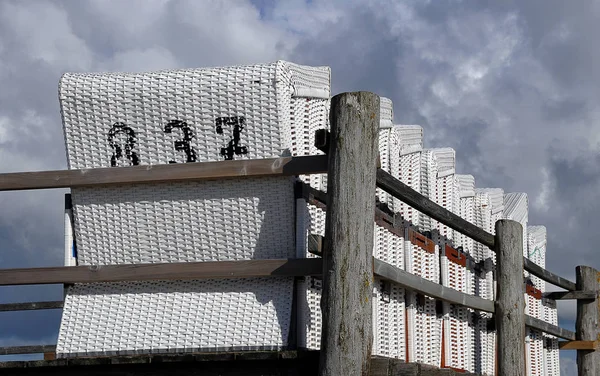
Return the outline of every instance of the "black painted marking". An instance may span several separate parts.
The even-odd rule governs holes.
[[[220,154],[227,160],[233,160],[233,155],[243,155],[248,153],[247,146],[240,146],[240,139],[241,133],[245,126],[245,118],[240,116],[235,116],[231,117],[220,117],[216,118],[216,131],[219,135],[224,133],[223,126],[229,126],[233,127],[232,132],[233,138],[229,142],[227,147],[221,148]]]
[[[181,151],[185,152],[186,156],[186,163],[192,162],[196,162],[197,156],[195,149],[191,146],[191,142],[195,137],[195,135],[188,125],[187,122],[178,120],[172,120],[167,123],[164,129],[164,133],[172,133],[174,129],[180,129],[183,134],[183,139],[174,142],[174,146],[176,151]],[[169,161],[169,163],[178,163],[175,161]]]
[[[133,129],[122,122],[115,122],[112,126],[108,134],[108,138],[109,144],[113,150],[113,153],[111,159],[111,167],[117,167],[117,160],[123,158],[123,150],[125,153],[125,157],[130,161],[131,165],[139,165],[139,159],[137,154],[134,150],[137,139],[135,132]],[[114,139],[119,133],[123,133],[127,136],[124,147]]]

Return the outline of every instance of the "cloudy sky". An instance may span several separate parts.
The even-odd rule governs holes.
[[[139,1],[22,1],[0,0],[0,172],[66,169],[65,149],[56,87],[61,74],[68,71],[133,71],[259,63],[283,59],[310,65],[331,66],[333,92],[369,90],[393,99],[396,123],[423,125],[427,147],[449,146],[457,149],[457,171],[475,175],[477,187],[501,187],[507,191],[528,193],[530,224],[546,224],[549,235],[547,268],[573,280],[575,265],[585,264],[600,268],[600,257],[595,250],[595,228],[600,227],[600,200],[595,199],[600,193],[600,104],[598,97],[600,86],[599,50],[592,43],[600,29],[600,3],[591,1],[568,2],[560,1],[342,1],[183,1],[173,0]],[[0,268],[62,264],[62,190],[0,193]],[[60,312],[0,313],[0,346],[55,341]],[[0,288],[0,301],[11,302],[45,298],[58,300],[63,292],[58,288]],[[574,304],[561,304],[561,322],[570,327],[574,318]],[[562,353],[562,365],[567,376],[573,367],[572,354]]]

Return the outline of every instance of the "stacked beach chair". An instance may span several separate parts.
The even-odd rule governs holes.
[[[65,74],[60,82],[60,100],[69,167],[74,169],[266,158],[323,154],[314,145],[314,131],[329,128],[330,69],[280,61],[261,65],[135,73]],[[320,257],[309,252],[310,235],[325,235],[327,175],[320,175],[139,184],[73,189],[65,209],[65,265],[98,265]],[[58,357],[211,351],[270,350],[291,348],[320,349],[322,326],[320,277],[265,278],[78,284],[67,287],[57,349]],[[495,333],[491,315],[441,302],[376,278],[373,290],[373,354],[489,375],[495,374]],[[473,175],[456,175],[456,152],[450,148],[423,149],[423,128],[417,125],[394,125],[392,101],[382,97],[380,103],[379,155],[382,169],[438,204],[493,234],[496,221],[507,217],[523,224],[524,256],[545,267],[546,231],[543,226],[528,226],[527,196],[494,188],[476,189]],[[491,300],[495,299],[495,254],[486,247],[419,212],[380,189],[376,189],[377,209],[374,225],[373,257],[428,280],[468,294]],[[559,375],[557,338],[527,330],[528,375]],[[534,276],[527,275],[527,315],[557,324],[556,306],[540,297],[546,285]]]
[[[469,317],[470,313],[467,308],[443,303],[443,352],[442,365],[456,369],[468,370],[470,361],[470,350],[472,346],[472,339],[469,329]],[[440,250],[441,284],[461,292],[468,293],[468,287],[467,254],[464,249],[455,238],[456,232],[450,228],[440,223],[435,223],[436,228],[432,231],[432,235]],[[461,215],[461,188],[459,179],[455,174],[455,151],[450,148],[438,148],[430,150],[436,161],[437,173],[435,195],[435,202],[458,215]]]
[[[441,366],[442,332],[442,312],[441,307],[436,300],[415,292],[408,292],[406,301],[407,307],[407,356],[409,361]],[[415,224],[408,227],[405,257],[406,271],[436,283],[440,283],[440,246],[432,239],[433,221],[428,217],[419,213],[417,218],[407,218]],[[419,175],[420,180],[419,189],[421,194],[433,200],[437,200],[437,181],[438,169],[435,154],[429,149],[403,155],[412,168],[420,168]],[[418,153],[419,160],[415,157],[414,153]]]
[[[493,326],[493,318],[491,314],[480,312],[473,315],[475,359],[475,372],[486,375],[493,375],[495,371],[496,335]],[[503,190],[498,188],[477,188],[475,192],[475,224],[494,235],[496,220],[501,219],[504,208]],[[493,300],[495,296],[494,269],[495,261],[495,254],[489,248],[476,242],[474,258],[479,267],[474,276],[473,282],[476,295],[486,299]]]
[[[330,92],[330,70],[326,67],[310,67],[279,61],[271,64],[205,69],[190,69],[147,73],[65,74],[60,81],[60,98],[69,168],[90,168],[263,158],[317,153],[307,135],[315,129],[327,127]],[[280,177],[196,182],[175,182],[72,189],[74,232],[77,250],[77,261],[79,265],[239,260],[294,257],[294,178]],[[290,278],[255,278],[249,279],[89,284],[77,284],[67,289],[57,348],[58,356],[127,354],[142,350],[153,352],[176,352],[286,348],[289,343],[294,279]]]
[[[523,226],[523,256],[528,258],[528,246],[529,242],[528,237],[528,199],[526,193],[509,193],[504,195],[505,208],[504,217],[518,222]],[[541,332],[527,328],[526,331],[526,346],[527,372],[528,376],[533,376],[544,375],[543,352],[543,340]],[[525,292],[526,314],[535,318],[542,318],[542,294],[539,283],[536,285],[533,278],[536,278],[525,273]]]
[[[527,257],[532,261],[543,268],[545,268],[545,261],[547,242],[547,232],[545,226],[528,226],[528,244]],[[556,376],[560,375],[558,342],[558,338],[544,333],[542,338],[543,340],[543,357],[544,375],[549,376]],[[556,302],[543,298],[541,300],[539,316],[537,318],[554,325],[558,325],[558,320]],[[534,276],[529,276],[533,286],[543,293],[546,292],[546,285],[544,281]],[[539,296],[537,292],[529,287],[529,291]],[[533,297],[529,296],[527,298],[529,304]]]
[[[398,285],[375,278],[373,304],[373,331],[374,335],[373,354],[393,358],[406,360],[406,321],[405,290]],[[404,258],[405,231],[403,226],[395,227],[396,223],[402,224],[403,218],[396,215],[393,209],[392,197],[381,189],[376,192],[379,208],[393,218],[392,224],[380,218],[376,220],[374,232],[374,257],[401,269],[405,269]],[[399,158],[400,136],[393,125],[393,105],[391,99],[380,97],[380,121],[379,144],[381,168],[391,173],[399,168]]]
[[[477,295],[475,286],[476,276],[480,269],[475,260],[475,241],[469,237],[454,231],[454,247],[448,250],[459,256],[456,261],[448,264],[457,270],[456,275],[464,271],[464,287],[461,291],[471,295]],[[456,175],[459,208],[458,213],[461,217],[472,223],[475,223],[475,178],[471,175]],[[475,346],[475,312],[471,309],[464,310],[466,324],[463,323],[462,317],[457,323],[464,332],[462,332],[467,341],[463,348],[464,354],[464,367],[451,366],[466,370],[470,372],[475,372],[476,365]],[[444,343],[451,348],[448,350],[452,353],[452,343]],[[454,360],[451,359],[451,364],[456,364]],[[455,353],[461,350],[454,350]],[[445,355],[449,352],[445,350]]]
[[[374,335],[373,354],[406,360],[404,289],[375,278],[373,296],[373,331]],[[298,283],[299,329],[299,347],[309,349],[320,349],[322,318],[320,305],[322,284],[320,278],[306,277]],[[309,253],[307,240],[309,235],[317,235],[324,236],[325,231],[326,205],[315,198],[309,199],[306,195],[297,199],[297,257],[318,257]],[[404,233],[394,228],[393,224],[379,220],[374,223],[374,243],[373,256],[404,270]],[[391,100],[381,97],[380,139],[383,143],[390,140],[384,136],[391,128],[393,117]],[[388,170],[390,165],[389,157],[391,153],[381,152],[382,167]],[[391,196],[378,189],[377,193],[380,203],[388,201]],[[321,184],[320,191],[324,191],[326,186]],[[391,213],[390,209],[386,207],[384,211]]]

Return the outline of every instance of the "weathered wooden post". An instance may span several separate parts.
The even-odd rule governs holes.
[[[328,210],[326,222],[323,268],[323,294],[321,303],[323,322],[319,375],[326,376],[348,376],[369,375],[372,341],[372,307],[373,271],[372,253],[373,249],[376,172],[376,164],[378,152],[379,96],[368,92],[340,93],[332,98],[330,118],[331,128],[327,187],[328,191]]]
[[[523,260],[523,229],[520,223],[510,220],[498,220],[495,226],[495,248],[497,264],[497,299],[495,303],[495,317],[497,332],[497,365],[498,375],[516,376],[525,375],[525,302],[523,288],[524,267]]]
[[[596,300],[589,300],[577,299],[577,305],[576,328],[576,340],[585,341],[596,341],[598,338],[598,305]],[[578,291],[593,291],[597,293],[598,289],[598,271],[593,268],[586,266],[576,266],[576,285]],[[588,376],[597,375],[600,370],[600,365],[595,365],[599,357],[593,350],[577,350],[577,354],[578,376]]]

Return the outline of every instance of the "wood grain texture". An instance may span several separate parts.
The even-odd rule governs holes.
[[[596,301],[588,300],[577,300],[576,331],[576,339],[582,341],[594,341],[598,340],[598,306]],[[578,376],[597,376],[600,371],[600,365],[597,364],[600,357],[594,350],[577,350]],[[598,281],[597,279],[598,271],[593,268],[586,266],[577,266],[576,271],[576,284],[577,290],[590,291],[598,292]]]
[[[543,332],[549,334],[556,336],[556,337],[568,340],[575,340],[576,336],[574,332],[551,324],[539,319],[526,315],[525,318],[525,324],[529,327]]]
[[[600,343],[599,341],[559,341],[559,350],[583,350],[596,351],[599,349]]]
[[[317,156],[288,157],[265,159],[186,163],[162,165],[149,165],[125,167],[29,172],[0,174],[0,191],[43,189],[103,185],[158,182],[181,180],[202,180],[247,177],[278,176],[289,176],[302,174],[327,173],[327,156]]]
[[[554,285],[565,289],[569,291],[573,291],[577,290],[575,283],[559,276],[537,265],[530,260],[524,257],[524,269],[534,275]]]
[[[417,210],[427,215],[445,225],[491,248],[494,248],[494,236],[482,229],[437,204],[397,179],[392,176],[384,170],[377,169],[377,186]]]
[[[9,269],[0,270],[0,286],[11,285],[57,284],[133,281],[170,280],[192,280],[212,278],[240,278],[278,276],[290,277],[294,276],[317,275],[322,274],[322,259],[272,259],[270,260],[252,260],[208,262],[167,263],[145,264],[76,266],[66,267],[56,267]]]
[[[0,312],[11,311],[39,310],[52,309],[59,309],[63,307],[64,301],[44,301],[42,302],[37,302],[15,303],[10,303],[0,304]]]
[[[542,293],[543,298],[554,300],[595,300],[597,293],[593,291],[555,291],[551,292]]]
[[[33,346],[18,346],[4,347],[0,347],[0,355],[9,355],[26,354],[30,354],[51,352],[55,352],[57,346],[53,345],[37,345]]]
[[[376,161],[378,153],[379,105],[379,96],[366,92],[340,94],[332,98],[330,116],[331,131],[330,138],[328,176],[328,209],[326,221],[323,267],[323,294],[321,305],[323,316],[323,325],[319,376],[367,376],[369,372],[373,337],[372,324],[373,261],[372,256],[374,227],[373,222],[375,206]]]
[[[495,248],[497,261],[497,299],[495,303],[495,319],[497,331],[497,367],[499,375],[510,375],[518,376],[525,375],[525,303],[522,284],[524,271],[523,266],[523,230],[520,223],[510,220],[501,220],[496,222]]]
[[[375,275],[381,278],[395,283],[407,289],[426,295],[430,297],[477,310],[494,313],[494,302],[483,298],[463,293],[407,272],[382,261],[374,259],[374,271]]]

